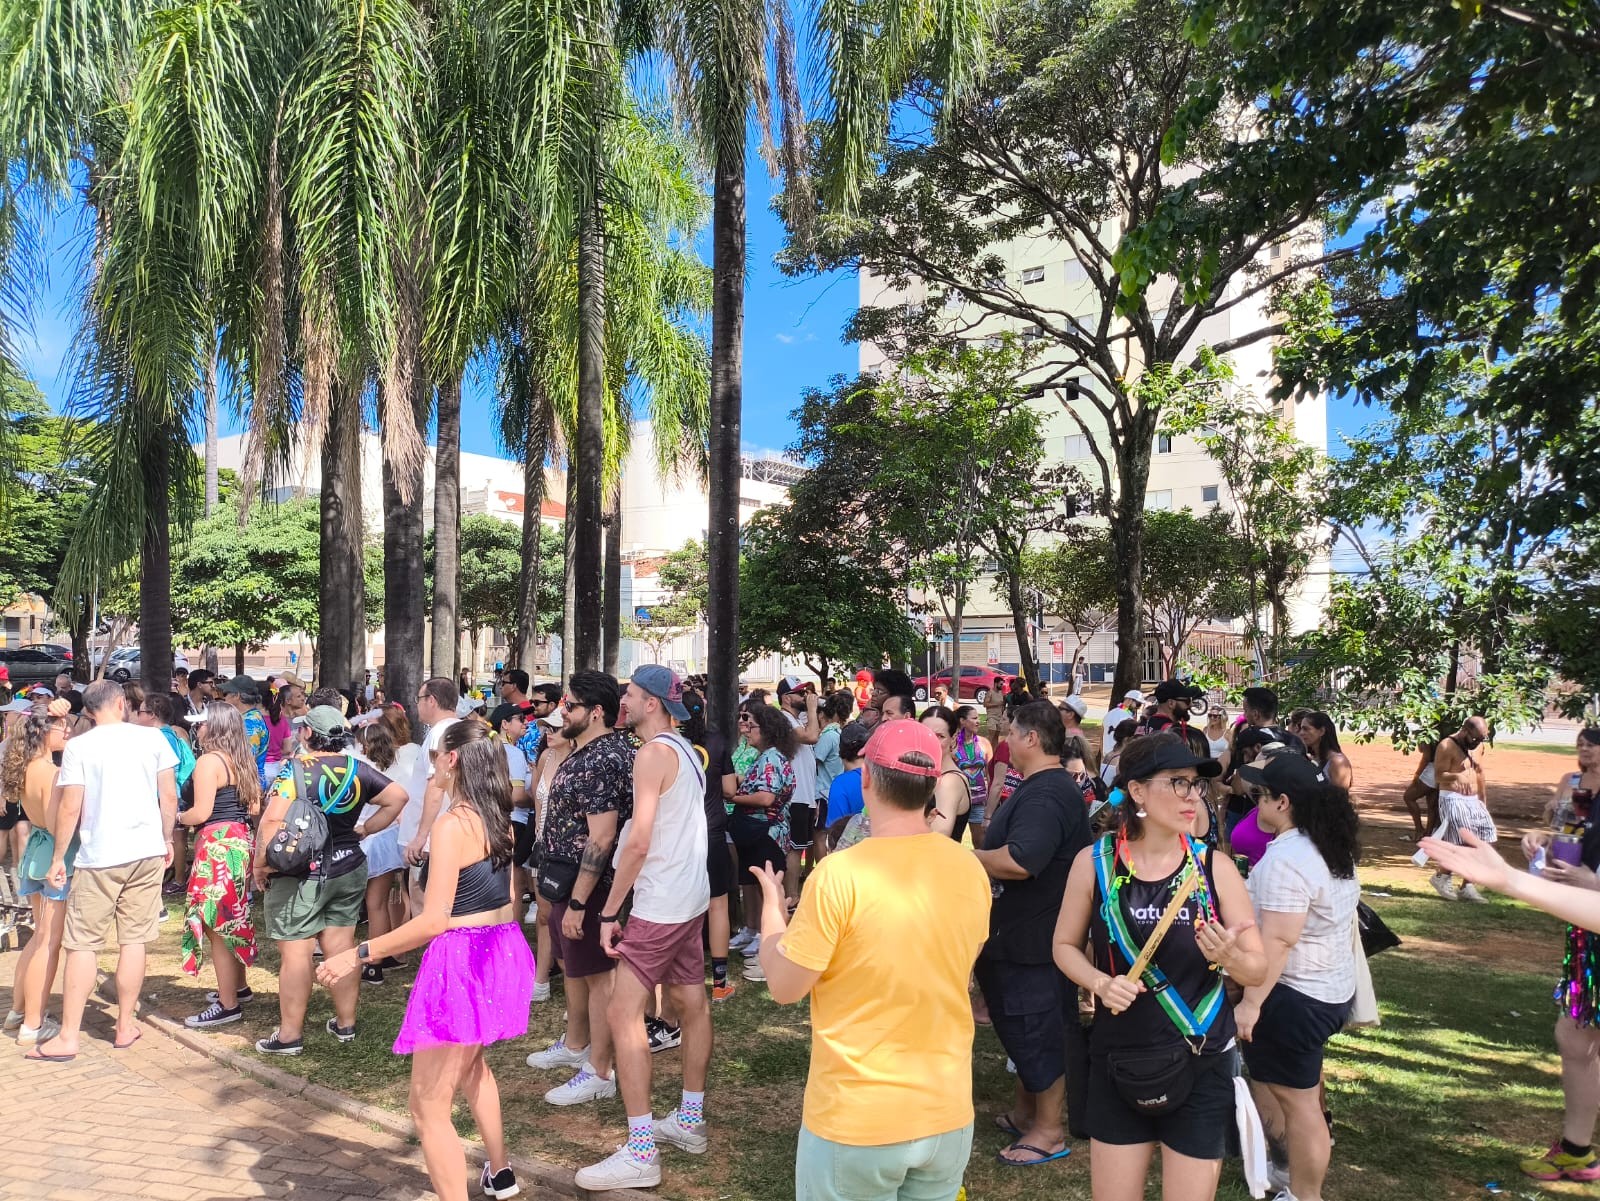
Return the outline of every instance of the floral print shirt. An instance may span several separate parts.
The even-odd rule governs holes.
[[[788,807],[795,790],[795,778],[791,762],[775,748],[768,748],[759,755],[744,775],[737,790],[742,796],[766,791],[774,795],[774,802],[762,810],[745,805],[736,806],[736,814],[762,822],[767,826],[767,832],[786,852],[790,849],[789,836]]]
[[[616,812],[619,831],[632,814],[632,778],[635,750],[624,735],[610,732],[573,751],[556,771],[550,783],[542,850],[546,854],[578,862],[589,839],[587,816]]]

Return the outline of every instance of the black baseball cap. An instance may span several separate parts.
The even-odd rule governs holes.
[[[1140,750],[1149,752],[1137,755],[1135,759],[1139,769],[1139,778],[1145,778],[1166,770],[1193,770],[1198,777],[1213,778],[1220,774],[1222,765],[1218,760],[1195,755],[1184,740],[1174,734],[1161,733],[1144,736],[1150,746]],[[1123,764],[1127,763],[1127,746],[1132,744],[1125,744]]]
[[[1155,700],[1160,703],[1178,699],[1202,699],[1205,695],[1205,691],[1197,686],[1175,679],[1164,681],[1157,685],[1154,691]]]
[[[491,712],[488,719],[492,728],[496,730],[500,729],[504,721],[511,717],[520,715],[526,719],[533,713],[533,707],[531,703],[502,703]]]
[[[257,681],[247,675],[236,675],[222,685],[220,691],[224,694],[233,694],[238,695],[248,703],[257,703],[260,699],[260,687]]]
[[[1238,768],[1237,775],[1250,784],[1266,788],[1273,796],[1288,795],[1292,800],[1301,799],[1311,794],[1325,782],[1324,777],[1315,764],[1301,754],[1287,749],[1273,754],[1262,760]]]

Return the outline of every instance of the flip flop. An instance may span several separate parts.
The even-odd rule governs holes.
[[[1009,1135],[1014,1139],[1021,1138],[1022,1132],[1015,1124],[1007,1112],[994,1115],[993,1124],[998,1130]]]
[[[24,1059],[42,1062],[57,1063],[65,1063],[73,1061],[76,1057],[76,1053],[68,1054],[48,1054],[40,1052],[36,1046],[24,1055]]]
[[[136,1031],[131,1039],[124,1042],[113,1041],[112,1047],[116,1050],[125,1050],[130,1048],[142,1038],[142,1031]]]
[[[1025,1167],[1036,1166],[1068,1157],[1071,1153],[1071,1147],[1065,1147],[1054,1154],[1034,1146],[1018,1142],[1012,1144],[1003,1150],[1021,1150],[1034,1153],[1040,1158],[1022,1161],[1007,1159],[1002,1151],[996,1154],[997,1161],[1004,1166],[1017,1167]]]

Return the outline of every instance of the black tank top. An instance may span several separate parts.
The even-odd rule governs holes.
[[[1195,943],[1194,923],[1202,914],[1199,897],[1192,892],[1154,954],[1154,962],[1193,1012],[1220,977]],[[1101,1055],[1112,1049],[1159,1047],[1184,1041],[1182,1034],[1151,991],[1145,991],[1123,1013],[1115,1014],[1098,1002],[1091,1038],[1091,1051]],[[1148,882],[1132,876],[1120,889],[1119,898],[1130,934],[1141,947],[1162,917],[1184,863],[1180,863],[1176,870],[1160,881]],[[1104,900],[1096,877],[1090,924],[1094,965],[1115,975],[1126,974],[1131,965],[1120,952],[1114,951],[1102,913]],[[1204,1038],[1203,1053],[1210,1054],[1224,1050],[1236,1035],[1232,1006],[1225,1001]],[[1211,896],[1216,896],[1208,855],[1203,868]]]
[[[494,911],[510,903],[510,863],[496,869],[489,858],[485,857],[461,869],[458,876],[451,916],[456,917]]]
[[[971,787],[964,772],[960,768],[946,770],[941,774],[941,778],[946,775],[954,775],[960,778],[963,784],[967,789],[969,804],[968,810],[958,814],[951,832],[952,839],[958,843],[962,842],[969,823],[970,813]]]
[[[205,821],[204,826],[216,823],[246,823],[250,819],[233,779],[231,767],[223,759],[224,769],[228,774],[226,783],[216,788],[211,816]]]

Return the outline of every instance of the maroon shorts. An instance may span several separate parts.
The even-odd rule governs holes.
[[[627,963],[644,986],[651,989],[658,985],[703,985],[705,978],[705,955],[702,939],[705,915],[701,914],[682,924],[656,924],[637,917],[630,917],[617,948],[622,961]]]
[[[603,897],[591,897],[588,907],[582,913],[583,919],[581,937],[576,940],[569,940],[563,935],[561,926],[569,907],[565,901],[552,906],[549,921],[553,955],[561,961],[564,975],[574,980],[614,970],[616,961],[605,953],[600,943],[600,907],[604,902]]]

